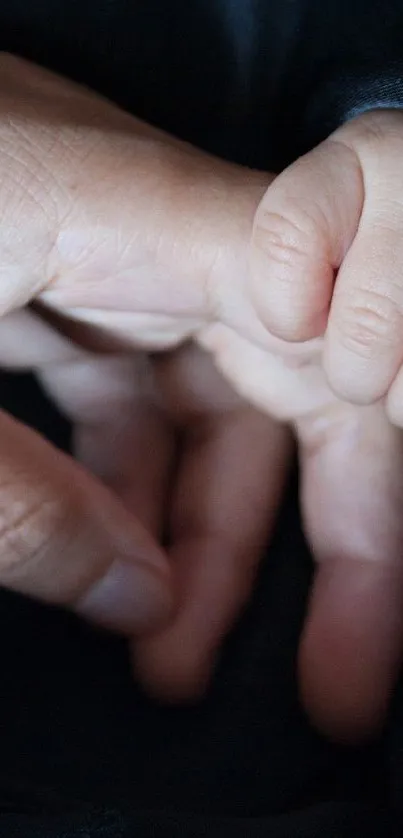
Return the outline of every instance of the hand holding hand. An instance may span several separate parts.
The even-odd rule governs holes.
[[[400,433],[390,425],[381,404],[359,409],[337,401],[323,375],[322,340],[290,345],[267,330],[272,311],[263,298],[274,276],[257,259],[283,243],[266,223],[265,206],[281,178],[266,191],[270,178],[219,162],[139,123],[96,97],[24,64],[4,58],[0,134],[4,177],[0,180],[2,278],[0,304],[3,315],[36,299],[40,320],[23,311],[3,318],[0,331],[0,359],[4,366],[35,368],[55,399],[77,423],[77,453],[110,490],[7,417],[3,417],[3,453],[0,457],[0,485],[4,485],[5,549],[1,549],[0,582],[77,610],[134,636],[160,621],[161,633],[136,645],[138,666],[148,684],[164,694],[189,695],[204,684],[217,646],[247,597],[256,563],[276,509],[285,476],[288,442],[284,428],[250,408],[226,389],[193,348],[153,361],[151,378],[131,355],[135,349],[174,349],[191,337],[207,350],[240,394],[272,416],[290,423],[299,437],[306,529],[319,565],[300,655],[302,687],[306,702],[321,725],[339,733],[366,731],[382,717],[399,665],[403,640],[401,559],[402,445]],[[123,552],[131,567],[146,572],[146,580],[129,582],[114,559]],[[172,568],[157,544],[168,527]],[[183,458],[171,481],[178,429]],[[92,345],[82,348],[85,325]],[[287,266],[287,249],[278,263]],[[163,629],[170,613],[177,616]]]

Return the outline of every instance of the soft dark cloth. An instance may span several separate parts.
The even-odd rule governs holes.
[[[197,709],[167,709],[149,703],[132,680],[124,641],[96,632],[71,617],[3,592],[0,598],[0,835],[8,838],[258,838],[385,838],[403,835],[403,702],[397,693],[384,737],[364,749],[343,749],[325,742],[311,729],[299,706],[295,670],[297,643],[313,568],[301,534],[294,480],[274,540],[263,563],[260,581],[249,609],[227,643],[209,695]],[[224,157],[249,165],[278,170],[353,114],[374,106],[400,107],[403,102],[403,0],[83,0],[0,0],[0,48],[23,55],[93,87],[134,113]],[[28,378],[0,378],[3,406],[37,427],[59,445],[68,446],[69,429]]]
[[[325,136],[348,117],[371,107],[401,107],[403,100],[403,0],[0,0],[0,48],[22,54],[102,91],[130,111],[216,153],[256,167],[278,169]]]

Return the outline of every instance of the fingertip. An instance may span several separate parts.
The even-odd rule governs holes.
[[[320,567],[314,587],[299,652],[299,679],[302,702],[315,726],[333,740],[351,744],[373,737],[382,729],[398,672],[402,648],[401,591],[394,571],[358,561],[341,561]]]
[[[162,635],[159,634],[141,641],[136,641],[133,645],[133,661],[135,672],[147,694],[155,700],[168,704],[191,704],[198,703],[206,693],[211,678],[213,666],[213,656],[208,655],[205,650],[198,650],[193,644],[191,637],[187,643],[183,638],[177,637],[175,630],[170,633],[169,630]]]
[[[339,744],[356,745],[373,738],[381,731],[387,710],[388,698],[385,691],[384,696],[362,695],[360,684],[355,683],[355,679],[346,679],[343,664],[338,663],[337,658],[332,658],[330,647],[325,655],[318,649],[315,636],[315,627],[306,631],[300,645],[298,660],[299,688],[303,707],[313,727],[329,739]]]
[[[107,571],[101,578],[97,579],[75,605],[76,612],[103,627],[129,635],[134,633],[138,635],[155,630],[167,623],[173,611],[173,598],[168,574],[140,563],[130,562],[125,558],[112,561]]]
[[[88,536],[92,539],[85,555],[89,566],[85,585],[81,587],[72,604],[76,612],[105,628],[128,635],[149,633],[167,624],[174,610],[174,595],[172,574],[167,555],[143,524],[122,505],[105,487],[95,484],[93,493],[85,495],[87,519],[91,524],[88,528]]]

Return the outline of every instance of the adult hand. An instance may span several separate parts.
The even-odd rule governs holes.
[[[215,160],[137,121],[98,97],[25,62],[3,54],[0,60],[0,311],[3,318],[32,300],[79,323],[90,322],[104,341],[113,339],[114,345],[166,349],[178,345],[214,318],[220,277],[230,284],[231,273],[246,264],[246,244],[256,204],[268,179]],[[0,568],[0,583],[57,603],[66,604],[117,629],[137,634],[167,619],[174,605],[172,580],[167,559],[157,540],[100,485],[22,426],[3,415],[3,449],[0,453],[3,531]],[[31,348],[31,366],[49,354],[61,352],[60,339],[52,330],[29,341],[30,329],[37,330],[39,321],[30,319],[20,349]],[[72,346],[69,357],[76,358],[76,349]]]
[[[97,335],[82,328],[73,330],[81,346],[50,329],[48,322],[26,309],[8,316],[0,322],[0,364],[9,369],[33,371],[61,410],[74,423],[73,448],[77,459],[110,490],[126,509],[157,542],[165,546],[171,568],[176,609],[172,619],[159,637],[133,646],[142,678],[153,692],[169,700],[194,698],[202,693],[209,679],[218,647],[249,598],[260,557],[270,537],[286,479],[291,449],[291,433],[282,425],[245,403],[219,375],[208,356],[192,343],[175,352],[148,356],[144,353],[109,354],[104,343],[102,353],[89,350],[97,343]],[[30,585],[36,584],[37,571],[34,567]],[[112,610],[110,624],[115,629],[116,614]]]
[[[209,298],[208,277],[221,273],[215,261],[227,255],[250,221],[256,177],[244,194],[244,174],[233,167],[219,164],[135,120],[88,92],[5,54],[0,59],[0,316],[19,309],[31,300],[40,299],[49,307],[105,327],[115,340],[165,348],[178,344],[204,321]],[[167,619],[173,607],[172,580],[166,556],[150,533],[98,482],[27,429],[2,414],[0,461],[1,509],[0,582],[21,591],[72,607],[106,624],[133,634],[150,629]],[[41,333],[39,354],[61,350],[53,332],[46,338]],[[234,197],[244,211],[239,222],[230,220],[226,202]],[[236,253],[229,258],[235,267]]]
[[[307,527],[319,568],[301,652],[302,683],[306,700],[320,723],[336,732],[365,730],[381,718],[396,674],[402,644],[401,523],[401,436],[387,422],[381,406],[360,409],[342,405],[331,394],[322,375],[320,341],[291,348],[271,336],[251,300],[248,282],[249,248],[255,211],[270,179],[215,160],[149,128],[93,96],[13,59],[3,58],[1,81],[0,145],[2,165],[0,195],[3,223],[0,233],[2,276],[0,306],[3,315],[35,299],[48,311],[95,330],[99,349],[170,349],[193,337],[213,354],[216,362],[242,395],[275,416],[292,421],[300,438]],[[264,508],[274,511],[283,479],[287,442],[281,429],[237,403],[233,409],[246,415],[242,433],[226,448],[233,412],[227,411],[217,439],[217,423],[197,467],[189,465],[189,487],[209,485],[213,449],[226,459],[225,482],[235,493],[221,520],[224,493],[203,496],[184,511],[185,526],[175,512],[174,541],[191,540],[195,550],[188,579],[179,571],[179,612],[167,631],[144,644],[138,653],[144,677],[158,689],[185,693],[203,680],[213,651],[249,590],[244,568],[237,570],[240,555],[251,569],[267,531]],[[47,553],[49,564],[30,560],[35,534],[50,531],[44,516],[32,534],[28,521],[12,574],[0,572],[1,582],[56,601],[77,602],[77,586],[71,595],[63,579],[71,572],[59,539]],[[29,463],[31,484],[36,473],[47,474],[47,498],[72,492],[72,468],[46,445],[18,427],[26,442],[23,464]],[[112,592],[115,614],[132,615],[121,628],[136,634],[135,607],[122,608],[114,583],[99,596],[84,596],[87,613],[116,626],[119,621],[106,604]],[[211,521],[216,552],[228,547],[225,572],[209,607],[208,631],[202,626],[214,563],[205,559],[211,546]],[[232,482],[236,448],[250,451],[252,420],[262,428],[247,479],[244,464]],[[129,504],[152,530],[151,519],[160,521],[161,504],[153,505],[145,488],[142,502],[134,488],[135,504]],[[234,541],[226,542],[233,521],[228,509],[234,509],[248,521],[248,538],[238,554]],[[146,559],[157,551],[161,586],[158,617],[167,616],[169,587],[163,588],[163,558],[149,532]],[[91,483],[103,546],[105,522],[113,518],[100,485]],[[164,649],[179,649],[186,628],[187,652],[170,677],[164,666]],[[248,510],[239,488],[246,479],[253,482],[252,498],[262,499],[257,515]],[[201,628],[195,672],[189,670],[193,653],[188,641],[193,618]],[[97,447],[87,462],[110,482],[110,475]],[[120,516],[118,530],[131,557],[141,524],[129,538]],[[157,457],[152,469],[165,499],[166,468]],[[15,447],[5,442],[11,465],[5,471],[5,486],[16,461]],[[71,568],[77,568],[85,545],[76,543]],[[74,391],[65,383],[69,413],[74,412]],[[53,378],[48,384],[57,399],[66,398]],[[100,404],[106,412],[101,441],[111,420],[105,399]],[[129,600],[141,587],[120,585]],[[260,460],[274,481],[271,487],[258,467]],[[17,431],[7,418],[3,440]],[[10,510],[8,487],[4,494],[5,520]],[[133,527],[133,518],[120,507],[119,515]],[[57,546],[57,572],[48,567]],[[35,344],[40,354],[47,345],[43,336]],[[69,469],[58,483],[50,474]],[[24,477],[14,495],[24,497]],[[73,522],[75,533],[88,513]],[[68,362],[63,344],[58,361]],[[41,358],[32,359],[28,365],[42,367]],[[87,495],[81,495],[80,510],[86,509]],[[222,593],[233,577],[229,598]],[[196,490],[187,489],[184,497],[197,497]],[[130,392],[126,372],[122,392]],[[14,346],[9,364],[16,365]],[[83,361],[73,353],[71,363]],[[35,460],[34,446],[42,447]],[[200,387],[208,380],[203,372]]]

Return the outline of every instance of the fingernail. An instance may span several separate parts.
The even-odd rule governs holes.
[[[127,634],[143,633],[159,627],[167,620],[171,611],[172,603],[168,577],[141,564],[117,559],[110,566],[106,574],[92,586],[90,590],[82,597],[76,606],[76,610],[85,617],[107,628]]]

